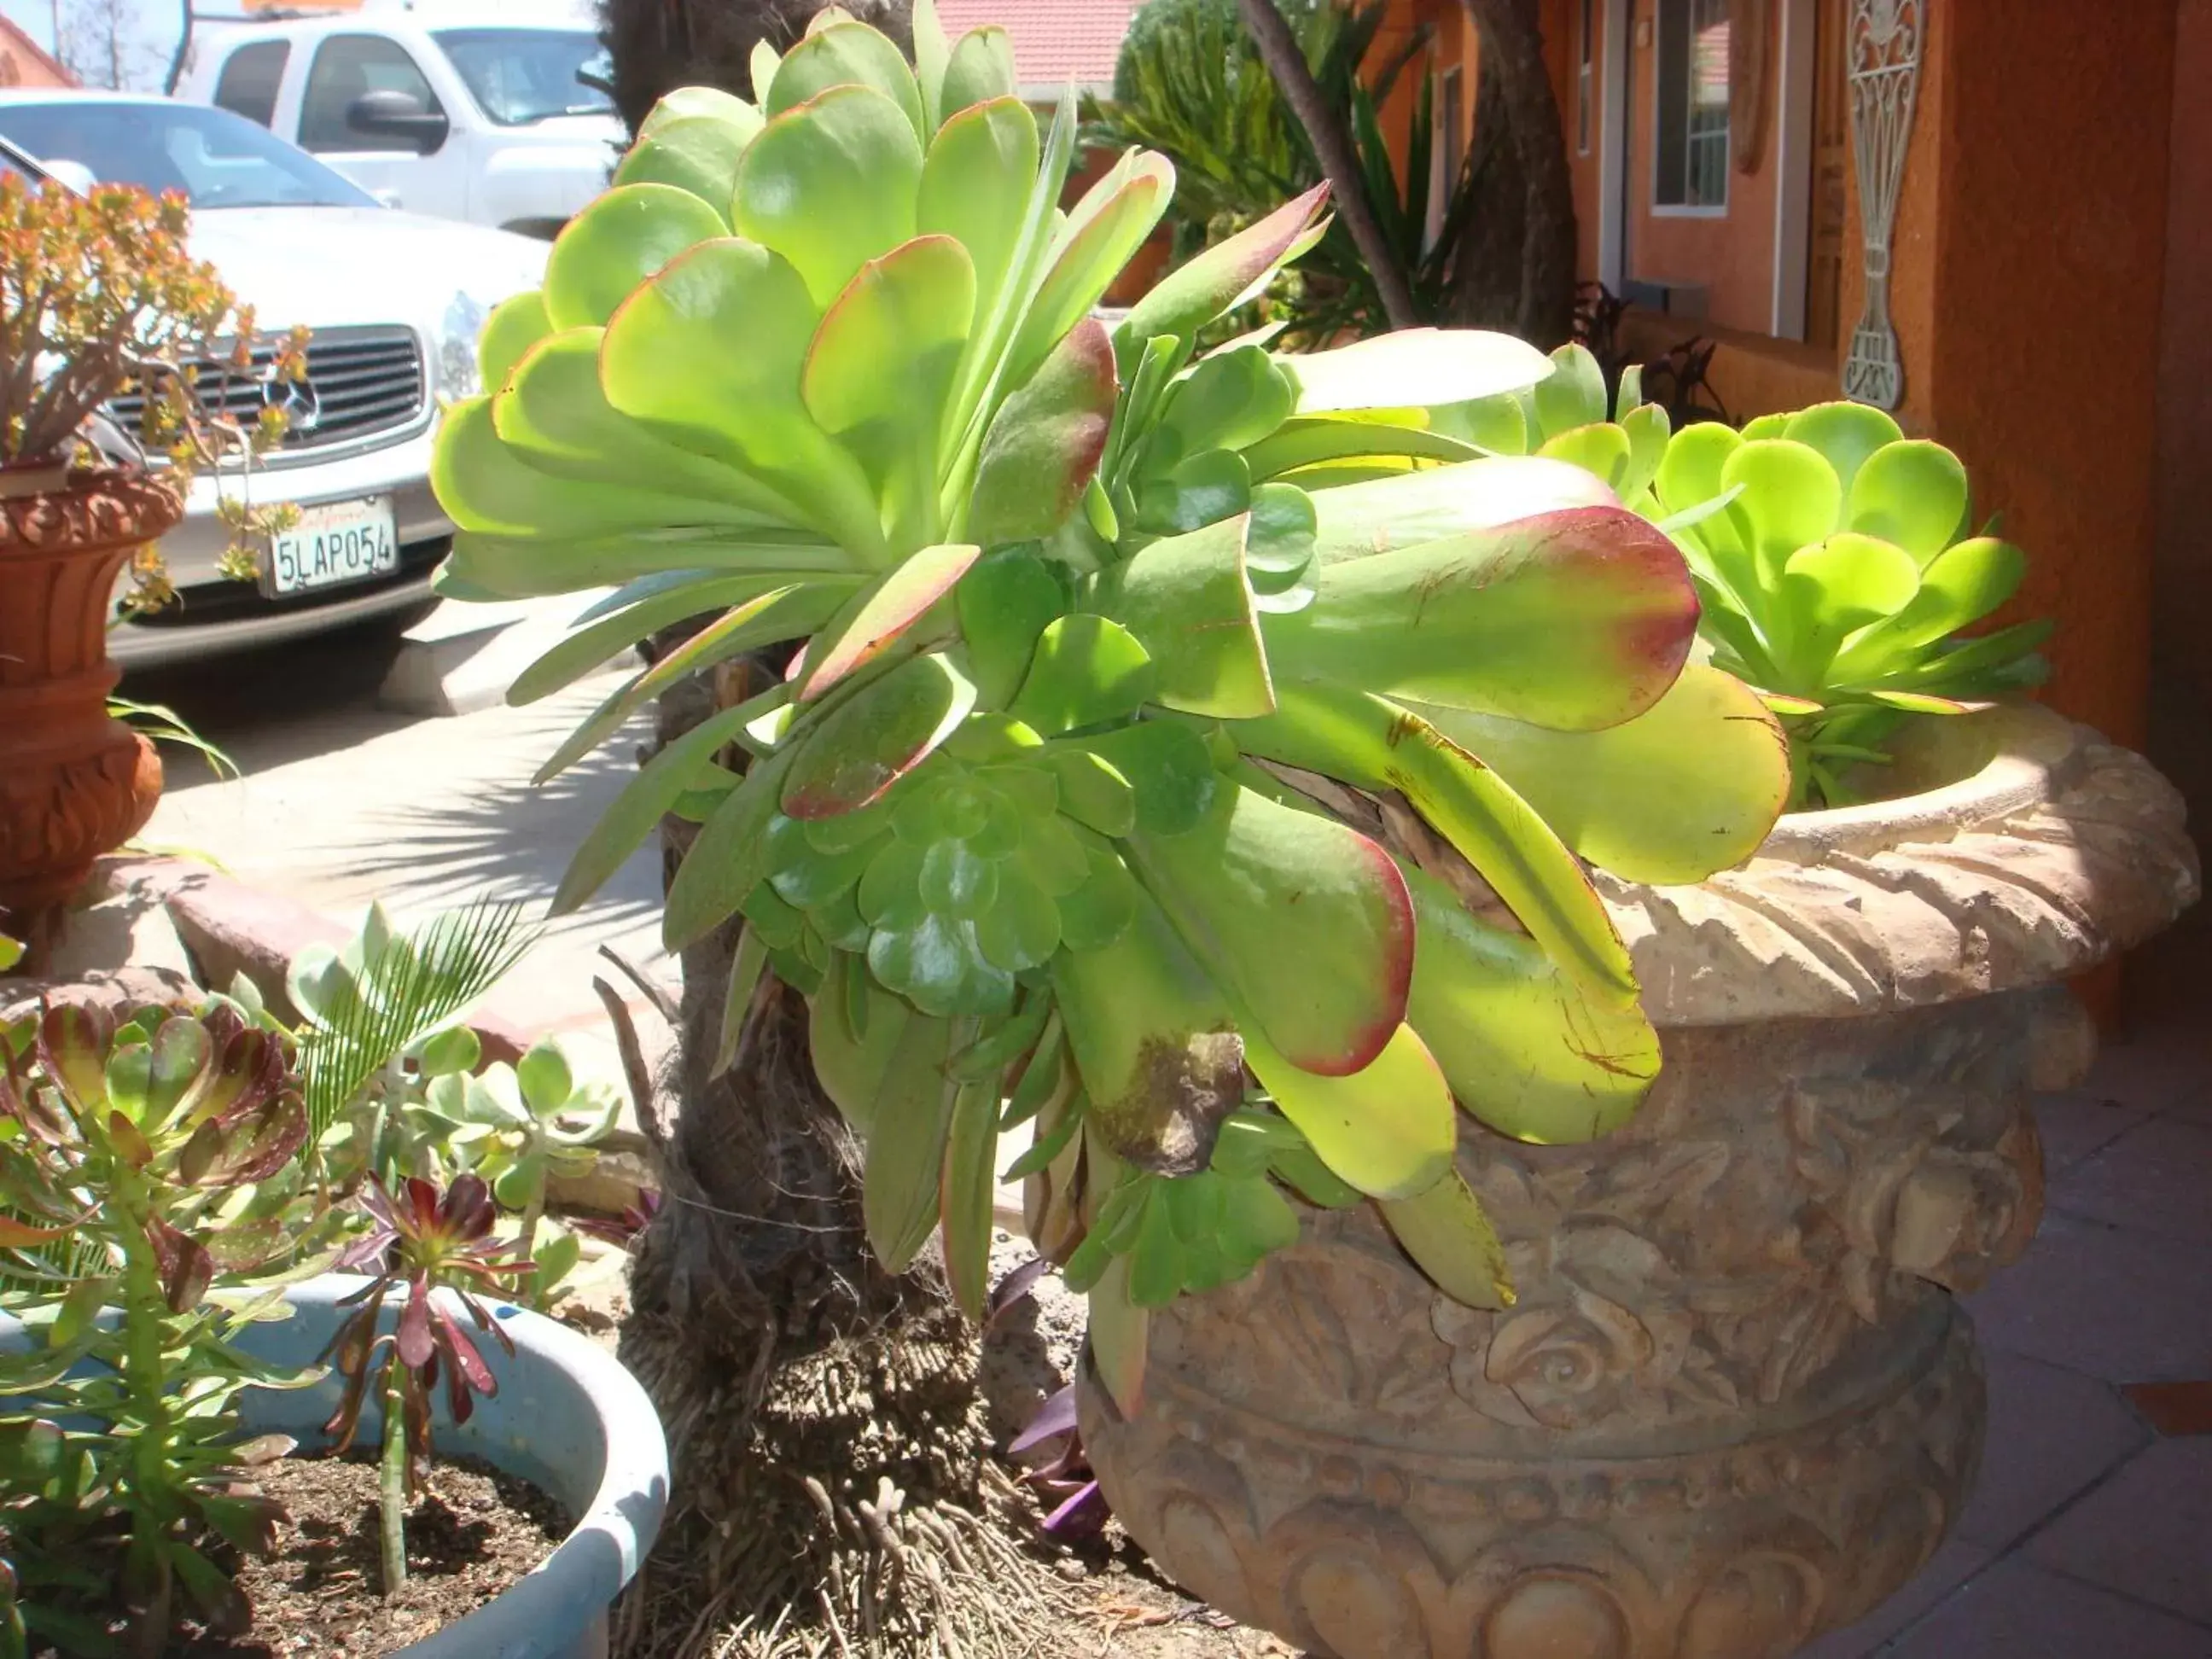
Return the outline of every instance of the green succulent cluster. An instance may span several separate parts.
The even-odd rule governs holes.
[[[1530,454],[1575,463],[1607,483],[1622,501],[1670,531],[1686,557],[1701,601],[1700,635],[1711,662],[1762,691],[1790,738],[1793,808],[1852,803],[1891,757],[1883,744],[1912,715],[1967,713],[2040,683],[2048,669],[2037,650],[2053,630],[2045,620],[1966,635],[2015,595],[2026,574],[2026,555],[1989,527],[1974,532],[1966,471],[1954,453],[1933,441],[1907,439],[1887,413],[1844,401],[1753,419],[1741,431],[1711,422],[1671,432],[1664,411],[1640,402],[1640,374],[1627,369],[1610,407],[1597,362],[1583,346],[1554,351],[1554,374],[1528,391],[1444,412],[1445,428],[1498,454]]]
[[[981,1309],[996,1182],[1025,1178],[1032,1235],[1091,1290],[1094,1348],[1112,1388],[1134,1408],[1148,1308],[1239,1275],[1293,1235],[1291,1202],[1375,1201],[1404,1246],[1449,1293],[1491,1306],[1509,1296],[1494,1237],[1453,1164],[1461,1108],[1499,1133],[1555,1142],[1603,1133],[1634,1109],[1659,1063],[1627,958],[1582,860],[1642,880],[1693,880],[1755,848],[1787,791],[1780,733],[1749,689],[1690,658],[1698,605],[1680,552],[1592,473],[1545,459],[1495,459],[1452,428],[1455,408],[1527,392],[1548,410],[1550,362],[1510,337],[1422,330],[1294,357],[1255,337],[1202,352],[1198,341],[1322,231],[1317,190],[1167,275],[1110,331],[1092,308],[1164,209],[1173,173],[1158,156],[1132,154],[1063,211],[1074,123],[1069,101],[1041,135],[996,28],[948,42],[921,4],[912,68],[884,37],[833,10],[753,70],[761,104],[684,90],[654,111],[608,191],[554,245],[543,289],[501,307],[482,344],[484,394],[448,411],[433,477],[459,533],[438,580],[448,595],[498,599],[610,587],[509,694],[526,702],[572,683],[623,647],[689,617],[705,624],[610,695],[546,763],[557,773],[684,675],[770,646],[792,650],[781,678],[662,747],[580,848],[556,904],[579,904],[672,812],[698,826],[667,893],[669,947],[737,932],[719,1061],[730,1063],[764,974],[807,995],[815,1069],[866,1145],[864,1212],[873,1248],[898,1269],[936,1235],[957,1296]],[[1031,1146],[1002,1170],[1001,1136],[1025,1130]]]

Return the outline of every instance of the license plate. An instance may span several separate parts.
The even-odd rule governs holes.
[[[374,578],[397,569],[398,555],[394,509],[388,495],[304,507],[297,524],[271,536],[264,580],[264,589],[275,596],[290,595]]]

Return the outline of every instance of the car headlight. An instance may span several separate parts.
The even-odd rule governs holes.
[[[451,402],[473,396],[481,390],[477,343],[489,310],[466,292],[457,292],[441,319],[433,352],[434,389],[441,401]]]

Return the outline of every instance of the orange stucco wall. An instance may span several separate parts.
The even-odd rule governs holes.
[[[2174,732],[2194,739],[2194,773],[2204,771],[2206,725],[2212,714],[2212,525],[2203,507],[2207,483],[2212,480],[2212,101],[2203,92],[2212,82],[2212,0],[2179,0],[2173,61],[2174,86],[2165,289],[2158,394],[2159,442],[2158,516],[2154,567],[2154,660],[2160,694],[2171,705],[2159,711]],[[2212,811],[2212,777],[2191,778],[2208,787],[2195,804],[2199,811]]]
[[[1628,127],[1626,275],[1653,283],[1697,283],[1707,286],[1709,321],[1725,328],[1765,331],[1771,323],[1777,158],[1771,131],[1779,100],[1767,100],[1767,141],[1759,169],[1747,173],[1730,161],[1725,213],[1719,216],[1695,216],[1655,208],[1653,167],[1656,88],[1656,0],[1634,0],[1632,10]],[[1584,238],[1585,264],[1595,272],[1595,206]],[[1595,176],[1597,158],[1594,154],[1586,167]]]
[[[1932,6],[1919,111],[1900,208],[1893,300],[1906,373],[1905,421],[1954,447],[1967,464],[1981,508],[2002,510],[2006,533],[2030,554],[2030,576],[2014,612],[2057,617],[2050,702],[2130,744],[2142,742],[2147,700],[2159,376],[2176,34],[2174,0],[2084,7],[2070,0],[1948,0]],[[1845,329],[1858,314],[1860,280],[1846,265]]]
[[[11,21],[0,17],[0,88],[69,87],[76,84],[65,69]]]

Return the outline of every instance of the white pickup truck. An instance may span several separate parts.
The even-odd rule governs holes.
[[[175,97],[223,107],[257,122],[303,149],[390,206],[548,238],[604,188],[627,137],[602,86],[608,65],[586,14],[508,5],[495,11],[465,3],[392,4],[370,0],[356,10],[317,15],[272,14],[265,21],[198,22]]]

